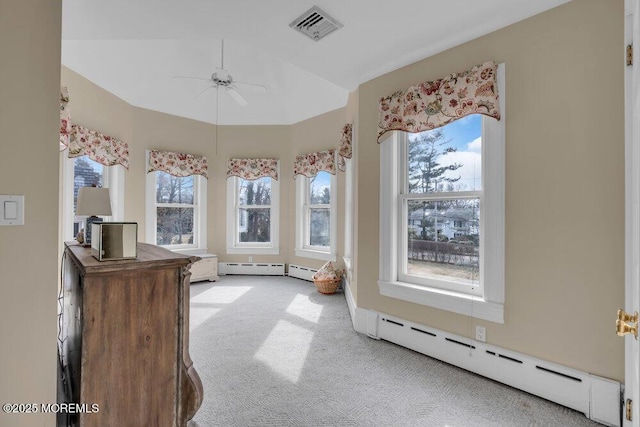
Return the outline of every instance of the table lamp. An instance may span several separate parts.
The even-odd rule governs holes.
[[[89,215],[85,221],[84,236],[84,246],[91,246],[91,224],[95,222],[102,222],[102,219],[96,215],[112,216],[110,200],[109,189],[96,187],[81,187],[78,194],[76,211],[76,215]]]

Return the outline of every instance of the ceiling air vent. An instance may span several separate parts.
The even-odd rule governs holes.
[[[288,25],[316,41],[321,39],[335,30],[342,28],[343,25],[316,6],[314,6],[298,18]]]

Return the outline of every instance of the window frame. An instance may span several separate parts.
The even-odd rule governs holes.
[[[310,204],[310,188],[311,178],[299,174],[296,178],[296,240],[295,255],[301,257],[317,259],[335,262],[337,254],[337,217],[336,213],[337,209],[337,176],[328,172],[330,179],[330,186],[331,198],[329,204]],[[329,208],[329,214],[330,228],[329,232],[330,246],[313,246],[309,244],[310,228],[310,210],[314,208]]]
[[[279,255],[280,251],[279,244],[280,192],[280,181],[270,177],[271,181],[271,203],[268,208],[270,211],[270,242],[239,242],[239,231],[238,227],[239,221],[239,213],[241,208],[262,208],[267,209],[266,205],[240,205],[239,201],[241,177],[233,176],[227,178],[227,225],[226,229],[227,235],[226,239],[227,241],[226,250],[227,254],[250,254]]]
[[[501,121],[482,116],[482,189],[480,193],[480,295],[437,287],[403,280],[399,270],[399,254],[406,252],[406,199],[403,195],[406,179],[404,174],[406,160],[407,134],[399,131],[390,132],[381,144],[380,160],[380,265],[378,285],[381,295],[470,316],[499,323],[504,323],[504,304],[505,282],[504,264],[505,180],[505,105],[504,64],[499,64],[497,75],[501,116]],[[452,194],[457,198],[473,196],[465,191]],[[437,194],[438,198],[451,199],[452,193]]]
[[[158,245],[159,246],[172,251],[181,253],[202,252],[206,252],[207,246],[207,178],[197,174],[194,176],[194,217],[193,221],[194,233],[194,240],[193,244],[165,245]],[[145,241],[150,244],[157,245],[157,209],[158,206],[167,206],[171,207],[170,204],[161,203],[161,204],[156,203],[156,195],[157,175],[158,171],[147,172],[146,180],[145,235]],[[147,151],[147,165],[149,154]],[[180,205],[175,207],[185,207]]]

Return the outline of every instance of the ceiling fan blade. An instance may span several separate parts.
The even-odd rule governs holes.
[[[233,83],[235,84],[239,84],[244,85],[253,90],[257,92],[263,93],[267,93],[267,89],[265,86],[258,84],[251,83],[239,81],[234,80]]]
[[[247,105],[247,101],[240,94],[235,88],[231,87],[227,87],[227,92],[238,104],[242,106],[246,106]]]
[[[189,76],[173,76],[173,78],[191,79],[196,80],[211,81],[211,78],[204,78]]]
[[[211,85],[199,93],[194,99],[194,100],[197,99],[206,92],[211,89],[218,86],[214,85]]]

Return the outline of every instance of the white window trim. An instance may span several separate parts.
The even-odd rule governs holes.
[[[381,144],[380,161],[380,218],[381,222],[380,235],[379,290],[382,295],[498,323],[504,323],[505,278],[504,267],[504,241],[505,203],[504,199],[505,177],[505,95],[504,64],[500,64],[497,72],[501,116],[501,121],[483,117],[482,171],[483,193],[480,232],[481,282],[483,289],[483,296],[477,296],[438,289],[399,281],[398,277],[399,225],[402,207],[399,202],[402,185],[398,172],[399,165],[398,161],[402,158],[401,139],[407,137],[399,132],[393,132]]]
[[[330,210],[330,245],[327,250],[320,247],[306,245],[306,238],[308,234],[308,229],[307,222],[305,218],[306,214],[305,204],[308,199],[310,178],[302,175],[297,176],[296,181],[296,240],[295,255],[301,257],[316,259],[335,262],[337,253],[336,249],[337,229],[337,219],[336,215],[337,205],[337,176],[331,173],[330,184],[331,198],[329,212]]]
[[[68,158],[68,150],[60,151],[60,164],[62,183],[60,192],[61,206],[61,235],[63,241],[74,240],[76,236],[73,235],[73,223],[74,219],[73,204],[74,174],[74,162],[76,158]],[[112,216],[102,217],[106,222],[124,222],[124,167],[120,165],[104,166],[104,187],[109,188],[111,202]]]
[[[280,181],[272,178],[271,183],[270,231],[271,241],[267,243],[251,242],[246,243],[237,241],[238,234],[236,212],[238,212],[237,199],[239,192],[238,188],[240,181],[239,177],[234,176],[227,178],[227,223],[226,250],[227,254],[254,254],[277,255],[280,253],[279,244],[279,221],[280,213],[279,209],[280,203]]]
[[[194,225],[196,231],[193,244],[171,245],[160,245],[160,246],[175,252],[188,254],[193,253],[202,253],[207,251],[207,179],[200,175],[194,175],[194,185],[196,188],[194,194],[197,202],[194,211]],[[156,193],[156,178],[157,174],[153,172],[146,173],[145,210],[145,242],[153,245],[157,244],[157,229]],[[148,164],[149,150],[146,154],[147,159],[145,164]]]

